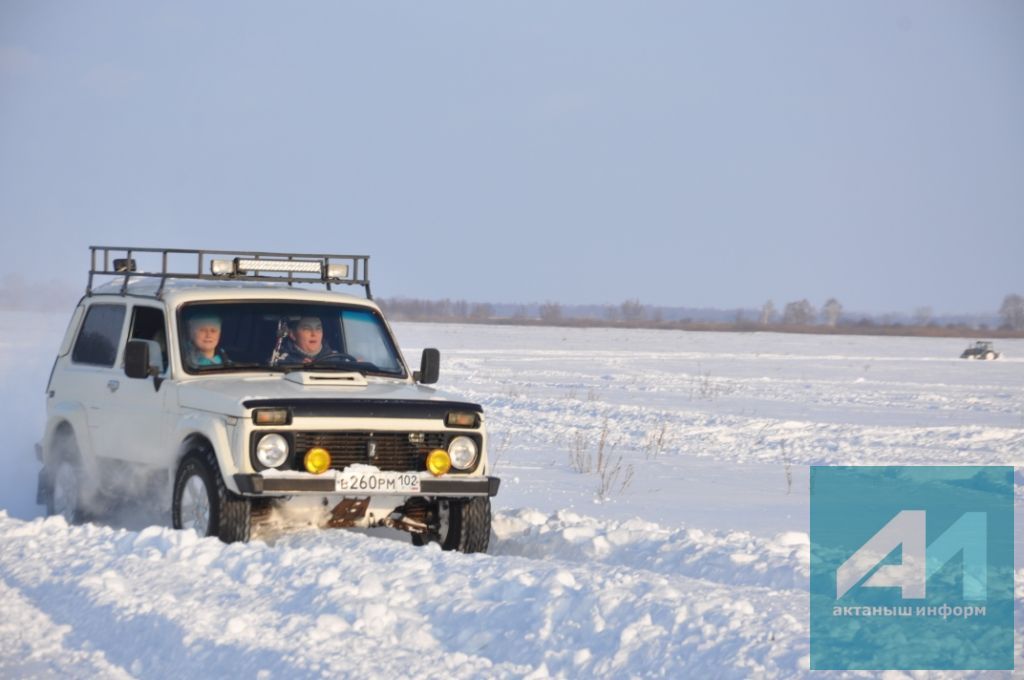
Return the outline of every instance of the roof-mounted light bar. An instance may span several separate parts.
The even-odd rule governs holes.
[[[270,272],[279,273],[295,273],[312,274],[322,280],[329,280],[340,281],[348,277],[349,266],[341,264],[331,264],[325,265],[322,261],[293,260],[251,259],[235,258],[231,260],[213,259],[210,264],[211,273],[216,276],[237,276]]]
[[[267,260],[235,258],[234,263],[237,272],[241,274],[263,272],[295,272],[315,274],[322,276],[322,263],[313,261],[289,260]]]

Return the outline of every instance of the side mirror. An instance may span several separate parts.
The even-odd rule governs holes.
[[[424,384],[433,384],[438,382],[440,362],[440,352],[435,348],[425,348],[422,353],[420,370],[414,373],[414,381]]]
[[[127,343],[125,354],[125,373],[130,378],[146,378],[150,376],[156,376],[155,387],[159,389],[160,380],[159,375],[162,371],[162,364],[161,352],[158,342],[151,340],[132,340]]]

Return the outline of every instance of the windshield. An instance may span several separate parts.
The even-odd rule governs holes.
[[[372,309],[340,305],[274,301],[270,302],[232,302],[194,303],[183,306],[179,315],[180,350],[184,367],[190,373],[239,370],[340,370],[405,378],[405,372],[395,345],[380,315]]]

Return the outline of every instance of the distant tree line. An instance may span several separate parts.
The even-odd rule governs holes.
[[[444,299],[386,298],[377,300],[390,318],[396,320],[579,326],[607,326],[704,330],[719,330],[944,335],[956,336],[984,332],[991,335],[1021,333],[1024,329],[1024,296],[1012,294],[1006,296],[997,316],[981,315],[966,317],[936,316],[930,307],[919,307],[908,315],[887,314],[878,316],[848,313],[837,298],[828,298],[819,310],[807,298],[784,303],[781,314],[772,300],[766,301],[759,309],[713,310],[654,306],[644,304],[637,298],[628,299],[617,305],[564,305],[555,301],[525,304],[506,304]]]
[[[1010,294],[1005,297],[999,313],[1003,321],[1003,328],[1014,331],[1019,331],[1024,330],[1024,297],[1018,294]]]
[[[488,303],[473,303],[463,300],[431,300],[407,298],[377,299],[381,307],[386,309],[388,316],[394,319],[421,321],[448,320],[460,319],[467,320],[486,320],[495,316],[494,307]]]

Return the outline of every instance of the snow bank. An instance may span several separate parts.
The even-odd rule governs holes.
[[[787,532],[769,540],[757,538],[745,532],[730,532],[683,529],[670,530],[639,519],[622,522],[604,522],[565,511],[550,515],[534,510],[522,510],[512,513],[500,513],[493,519],[493,529],[496,539],[491,548],[493,554],[625,567],[668,576],[685,576],[720,583],[768,587],[774,589],[807,590],[809,575],[809,536],[802,532]]]
[[[674,677],[770,677],[794,675],[806,666],[806,596],[796,592],[716,582],[622,565],[506,556],[466,556],[344,531],[292,535],[274,544],[229,545],[156,526],[137,532],[93,526],[69,527],[59,518],[24,522],[0,513],[1,566],[7,631],[0,653],[0,676],[21,673],[87,675],[165,677],[284,676],[455,677],[612,677],[630,675]],[[599,527],[604,536],[614,536],[625,527]],[[632,531],[664,531],[637,526]]]

